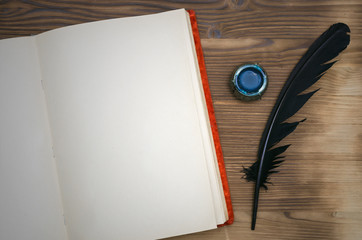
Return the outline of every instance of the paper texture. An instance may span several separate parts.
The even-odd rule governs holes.
[[[0,41],[0,110],[1,114],[0,121],[0,239],[13,240],[25,239],[50,240],[62,240],[67,239],[62,213],[61,199],[53,155],[49,128],[43,91],[41,85],[41,80],[37,54],[34,38],[30,37],[24,37]]]
[[[191,52],[185,41],[186,15],[184,9],[163,14],[133,18],[118,19],[79,25],[52,31],[37,36],[43,81],[45,89],[54,144],[54,153],[57,161],[69,239],[141,239],[160,238],[215,228],[217,224],[207,161],[205,151],[202,132],[192,79],[195,75],[189,61]]]
[[[0,41],[0,108],[2,115],[0,122],[0,239],[68,239],[72,240],[113,239],[155,239],[208,230],[226,221],[227,215],[211,131],[188,16],[184,9],[159,14],[102,21],[61,28],[31,37],[16,38]]]

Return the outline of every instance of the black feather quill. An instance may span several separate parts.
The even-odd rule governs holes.
[[[282,90],[270,115],[261,139],[258,151],[258,159],[251,167],[242,169],[246,175],[245,178],[249,181],[255,181],[255,187],[253,213],[251,230],[255,229],[259,195],[259,191],[261,187],[268,189],[266,184],[270,183],[269,176],[273,173],[277,173],[276,169],[283,161],[284,156],[279,156],[285,152],[290,145],[275,147],[276,144],[295,130],[298,125],[306,119],[289,123],[285,121],[296,113],[308,100],[317,90],[308,93],[300,94],[306,90],[320,79],[324,74],[335,62],[329,62],[334,58],[342,51],[346,48],[350,41],[349,28],[346,24],[338,23],[333,25],[316,40],[297,64],[291,73]]]

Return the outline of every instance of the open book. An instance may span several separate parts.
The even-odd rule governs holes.
[[[218,138],[195,19],[182,9],[158,14],[100,21],[61,28],[34,36],[0,40],[0,239],[71,240],[156,239],[212,229],[221,224],[233,222],[232,211],[221,151]]]

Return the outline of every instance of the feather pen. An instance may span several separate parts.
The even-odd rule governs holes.
[[[255,181],[255,187],[252,221],[251,230],[255,229],[260,188],[268,189],[266,184],[270,183],[269,176],[273,173],[277,173],[276,169],[284,160],[284,156],[279,156],[285,152],[290,145],[275,147],[280,141],[294,131],[298,125],[307,119],[289,123],[285,121],[295,114],[309,99],[317,90],[302,94],[301,93],[306,90],[319,80],[324,74],[336,61],[329,62],[334,58],[342,51],[346,48],[350,41],[349,28],[346,24],[338,23],[333,25],[314,42],[294,68],[281,91],[267,122],[259,145],[257,161],[250,167],[242,170],[245,174],[245,178],[249,181]]]

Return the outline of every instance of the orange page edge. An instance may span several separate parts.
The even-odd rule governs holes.
[[[213,105],[207,75],[204,59],[198,28],[196,18],[195,12],[192,10],[186,10],[189,14],[192,28],[193,34],[200,72],[204,92],[205,96],[208,113],[215,147],[222,184],[229,218],[224,224],[217,225],[219,227],[232,224],[234,220],[234,217],[232,205],[230,193],[223,156],[222,150],[219,137]]]

